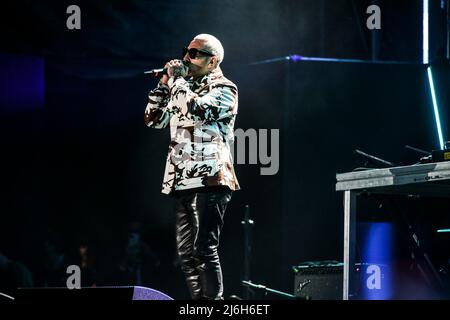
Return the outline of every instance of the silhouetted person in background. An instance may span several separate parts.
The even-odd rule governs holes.
[[[129,225],[126,245],[124,249],[123,255],[120,260],[119,269],[122,282],[127,285],[150,286],[155,286],[158,279],[158,268],[161,264],[160,260],[147,243],[142,240],[142,227],[140,222],[133,222]]]
[[[64,287],[66,284],[66,279],[67,255],[63,252],[61,243],[55,235],[51,235],[44,240],[39,248],[36,264],[33,270],[36,275],[36,286],[41,287]]]
[[[95,252],[92,246],[85,242],[81,242],[78,248],[78,264],[80,268],[81,274],[81,287],[95,287],[97,282],[97,272],[95,262]]]

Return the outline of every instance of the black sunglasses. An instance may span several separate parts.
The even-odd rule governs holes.
[[[199,53],[205,56],[213,56],[215,55],[211,53],[200,49],[194,48],[189,49],[186,47],[182,50],[183,57],[188,53],[190,58],[193,59],[197,58]]]

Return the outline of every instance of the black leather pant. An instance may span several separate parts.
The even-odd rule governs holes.
[[[228,203],[231,199],[232,191],[226,187],[207,187],[201,189],[177,191],[173,195],[176,201],[176,234],[177,248],[181,263],[181,267],[185,275],[190,294],[192,299],[222,299],[223,291],[223,283],[222,272],[218,252],[220,232],[223,225],[224,214]]]

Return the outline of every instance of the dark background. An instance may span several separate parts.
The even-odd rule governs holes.
[[[211,33],[221,40],[225,49],[224,74],[239,86],[239,112],[235,128],[280,129],[280,171],[274,176],[260,176],[260,165],[238,164],[235,169],[243,190],[235,193],[228,209],[220,247],[225,283],[225,296],[242,293],[244,235],[241,222],[247,204],[254,222],[251,280],[292,294],[294,279],[292,265],[311,260],[342,260],[343,227],[342,194],[334,192],[335,174],[352,170],[368,163],[352,151],[358,149],[401,165],[414,164],[422,155],[403,148],[406,144],[430,151],[439,148],[425,66],[421,65],[421,1],[377,1],[382,13],[382,29],[376,32],[375,46],[372,42],[373,34],[366,27],[366,8],[374,1],[236,1],[104,1],[10,1],[2,4],[1,21],[1,155],[0,252],[28,266],[37,286],[44,286],[49,241],[71,261],[76,261],[79,244],[87,244],[95,260],[96,285],[135,284],[117,271],[126,246],[131,222],[139,222],[144,244],[151,248],[160,261],[160,265],[148,267],[142,285],[158,289],[176,298],[188,297],[180,270],[175,262],[174,219],[171,200],[160,192],[169,135],[167,130],[146,129],[143,120],[147,92],[156,85],[157,80],[143,75],[143,71],[162,66],[167,60],[178,57],[181,49],[198,33]],[[445,36],[445,13],[440,1],[431,1],[430,55],[434,70],[444,135],[448,138],[450,71],[444,60]],[[368,63],[306,62],[283,61],[254,65],[250,63],[292,54],[315,57],[361,59]],[[81,7],[81,30],[68,30],[66,9],[72,3]],[[370,63],[370,60],[402,62],[387,64]]]

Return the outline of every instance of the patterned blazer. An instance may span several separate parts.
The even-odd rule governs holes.
[[[234,124],[238,108],[238,91],[236,85],[224,77],[220,68],[217,68],[210,73],[196,80],[179,77],[175,79],[170,78],[168,85],[160,84],[148,94],[148,102],[144,117],[146,125],[153,128],[164,128],[170,125],[171,141],[168,152],[162,188],[162,193],[168,194],[175,190],[179,190],[213,186],[228,186],[232,191],[240,189],[234,170],[231,150],[234,139]]]

